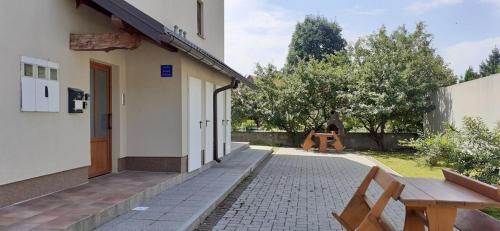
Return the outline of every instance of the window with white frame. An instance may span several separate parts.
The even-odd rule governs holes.
[[[59,85],[59,64],[45,60],[22,56],[21,59],[21,111],[28,112],[60,112],[60,107],[59,105],[60,101],[59,96],[60,92]]]
[[[202,1],[201,0],[197,0],[197,32],[198,36],[204,38],[204,5]]]

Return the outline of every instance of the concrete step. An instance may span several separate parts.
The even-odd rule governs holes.
[[[249,148],[249,143],[233,143],[231,152],[224,157],[222,164],[210,163],[199,170],[191,173],[164,173],[127,171],[91,179],[89,183],[84,185],[54,193],[49,195],[0,209],[0,230],[74,230],[81,231],[91,230],[123,214],[127,213],[132,209],[165,191],[169,189],[173,189],[192,179],[196,181],[197,176],[213,168],[218,169],[236,164],[242,159],[240,155]],[[248,163],[249,168],[260,160],[256,159]]]
[[[193,230],[227,197],[232,190],[260,164],[268,156],[273,152],[270,147],[254,147],[248,148],[248,146],[244,150],[232,153],[224,158],[223,162],[214,166],[184,182],[161,193],[157,196],[139,206],[145,211],[131,211],[105,224],[97,229],[100,231],[128,229],[126,230]]]

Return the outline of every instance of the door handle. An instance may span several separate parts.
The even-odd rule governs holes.
[[[205,124],[207,128],[209,122],[212,122],[210,120],[206,120]]]
[[[49,97],[48,86],[45,86],[45,97],[48,98]]]
[[[107,113],[108,121],[108,129],[111,130],[112,128],[112,115],[110,112],[108,115]]]
[[[200,121],[199,120],[200,130],[202,127],[202,123],[204,122]]]

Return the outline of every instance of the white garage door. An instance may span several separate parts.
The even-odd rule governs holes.
[[[189,127],[188,134],[189,139],[188,144],[188,171],[190,172],[200,168],[202,163],[201,154],[202,128],[205,124],[201,121],[202,103],[202,84],[201,80],[189,76],[189,85],[188,83],[189,90],[188,101],[189,99],[188,114]]]
[[[213,160],[213,130],[214,126],[213,115],[213,100],[214,84],[210,83],[211,82],[206,82],[205,87],[205,116],[206,120],[205,127],[205,163],[208,163]]]

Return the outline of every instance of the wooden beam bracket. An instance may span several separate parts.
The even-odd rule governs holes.
[[[70,49],[78,51],[109,51],[117,49],[135,49],[139,47],[141,43],[142,38],[140,35],[123,32],[117,33],[111,33],[89,34],[78,34],[70,33]]]

